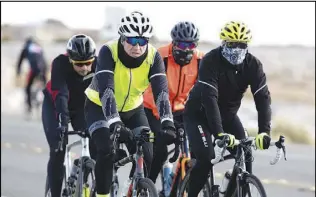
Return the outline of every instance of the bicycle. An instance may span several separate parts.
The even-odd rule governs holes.
[[[245,169],[244,150],[251,148],[256,148],[255,143],[255,137],[250,137],[242,140],[235,140],[235,145],[237,149],[236,155],[229,154],[223,157],[225,151],[227,147],[228,139],[226,138],[217,141],[216,146],[223,148],[216,149],[221,153],[216,152],[216,157],[211,161],[212,165],[209,175],[208,181],[206,183],[211,187],[210,197],[219,197],[219,185],[215,185],[215,180],[214,173],[213,169],[214,165],[222,161],[230,159],[235,159],[235,163],[233,167],[233,170],[228,183],[227,188],[225,192],[222,196],[227,197],[240,197],[251,196],[249,184],[253,185],[257,188],[259,192],[261,197],[265,197],[267,196],[263,185],[259,179],[253,174],[248,173]],[[284,142],[285,142],[285,138],[282,136],[280,136],[278,141],[270,142],[270,146],[277,146],[277,151],[276,155],[274,159],[270,161],[270,165],[274,165],[280,161],[281,157],[281,148],[283,151],[285,161],[286,159],[286,154]],[[184,196],[188,190],[187,186],[189,182],[191,168],[184,179],[180,187],[180,191],[178,195],[180,197]]]
[[[161,196],[169,197],[167,196],[173,197],[177,196],[181,183],[184,179],[187,171],[191,168],[193,164],[192,162],[190,153],[189,148],[189,142],[187,136],[186,136],[183,128],[179,128],[177,129],[177,133],[179,136],[179,141],[175,144],[175,148],[167,153],[170,155],[174,151],[174,155],[169,160],[170,163],[175,163],[173,162],[177,161],[177,165],[176,166],[175,171],[172,172],[172,180],[170,188],[170,192],[166,191],[165,187],[168,182],[169,177],[164,177],[164,173],[161,171],[160,176],[161,174],[161,181],[163,189],[162,193],[161,194],[160,192]],[[202,190],[202,192],[203,196],[208,197],[211,189],[209,188],[209,184],[205,184],[205,185]],[[180,158],[179,156],[180,153]]]
[[[136,153],[128,156],[127,155],[125,150],[119,148],[120,143],[119,139],[122,127],[119,126],[114,129],[113,135],[112,133],[111,138],[113,141],[113,146],[111,152],[112,158],[114,162],[113,168],[113,172],[112,184],[110,190],[110,196],[114,197],[118,196],[119,185],[118,178],[118,174],[117,172],[120,167],[122,167],[131,162],[135,163],[135,168],[132,172],[131,182],[126,197],[147,196],[154,197],[158,197],[158,193],[154,184],[150,179],[145,176],[147,172],[146,167],[144,168],[143,156],[143,152],[142,145],[146,142],[152,142],[153,138],[152,134],[149,128],[145,127],[140,129],[136,131],[132,131],[126,128],[126,132],[133,132],[133,139],[136,143]],[[92,193],[96,193],[94,187]]]
[[[74,142],[66,145],[65,151],[64,170],[64,182],[63,180],[64,186],[62,192],[62,197],[96,197],[96,195],[90,192],[91,188],[95,188],[95,173],[94,175],[95,161],[90,157],[89,148],[89,133],[86,131],[69,131],[65,134],[63,131],[58,147],[55,151],[62,151],[64,142],[67,141],[69,135],[78,135],[82,138]],[[70,150],[74,147],[79,146],[80,144],[82,148],[81,151],[81,156],[75,160],[72,164]],[[49,184],[47,176],[46,178],[45,197],[49,197],[51,196]],[[89,175],[90,177],[90,185],[89,182]]]

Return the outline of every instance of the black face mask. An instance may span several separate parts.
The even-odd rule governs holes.
[[[193,57],[193,50],[184,50],[174,49],[174,46],[172,49],[172,54],[174,58],[175,62],[181,66],[183,66],[189,64]]]

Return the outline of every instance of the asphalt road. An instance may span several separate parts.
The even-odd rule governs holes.
[[[1,113],[1,197],[35,197],[43,196],[46,172],[46,166],[48,158],[48,148],[41,123],[37,120],[27,120],[20,115],[10,115]],[[287,157],[288,161],[281,160],[277,165],[273,166],[269,165],[269,161],[275,154],[275,149],[272,147],[270,151],[255,151],[254,172],[263,182],[269,197],[293,197],[291,196],[310,197],[315,196],[315,147],[311,146],[295,145],[287,145]],[[220,181],[224,172],[232,166],[232,162],[228,161],[219,165],[215,168],[216,172],[217,181]],[[120,181],[123,183],[130,169],[130,165],[120,169]],[[158,191],[161,188],[160,184],[157,184]]]

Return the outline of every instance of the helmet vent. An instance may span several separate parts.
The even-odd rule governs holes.
[[[133,17],[134,22],[137,23],[138,23],[138,21],[136,17]]]
[[[232,33],[232,31],[227,27],[225,27],[225,30],[230,33]]]
[[[236,33],[237,31],[237,29],[234,25],[233,28]]]

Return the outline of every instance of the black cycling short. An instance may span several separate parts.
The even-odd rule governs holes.
[[[193,184],[189,185],[190,195],[194,195],[199,193],[207,179],[208,173],[211,168],[211,161],[215,156],[214,149],[211,136],[213,133],[211,128],[209,128],[207,120],[205,116],[205,111],[189,106],[192,101],[188,101],[185,109],[184,116],[184,120],[185,130],[188,136],[191,150],[195,155],[197,162],[191,173],[190,179]],[[246,137],[246,133],[238,116],[236,114],[225,117],[222,117],[222,123],[223,129],[225,133],[233,134],[237,139],[243,139]],[[246,169],[251,173],[252,171],[251,162],[246,162]],[[251,156],[251,151],[250,153],[245,155],[247,161]],[[230,152],[234,153],[235,149],[231,150],[230,148]]]
[[[213,133],[211,128],[209,128],[207,119],[203,110],[198,109],[194,107],[190,108],[189,101],[186,106],[184,114],[184,121],[185,129],[189,139],[191,149],[194,153],[197,158],[201,160],[209,161],[214,158],[214,153],[211,136]],[[244,128],[237,114],[233,114],[222,118],[222,123],[223,129],[225,133],[233,134],[237,139],[243,139],[247,136]]]
[[[108,194],[111,186],[113,171],[113,161],[109,158],[112,145],[112,141],[110,139],[110,132],[109,128],[105,127],[105,120],[102,108],[89,100],[90,99],[86,99],[85,106],[85,114],[88,127],[94,131],[91,133],[93,142],[95,143],[97,150],[96,176],[97,188],[97,194]],[[123,112],[119,113],[121,119],[125,126],[131,130],[135,129],[139,129],[143,127],[149,128],[148,120],[144,111],[143,104],[135,109],[127,112]],[[145,165],[148,171],[150,171],[151,164],[153,152],[153,148],[152,143],[148,143],[143,144],[144,157]],[[136,143],[127,143],[126,145],[131,155],[136,152]]]

